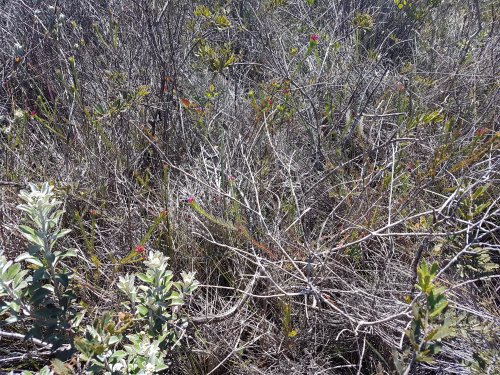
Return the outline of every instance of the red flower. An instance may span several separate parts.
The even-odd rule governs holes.
[[[30,116],[33,117],[36,115],[36,111],[32,110],[34,111],[30,111]]]
[[[191,204],[195,202],[195,198],[191,196],[186,199],[188,200],[186,200],[188,204]]]
[[[269,106],[272,106],[273,105],[273,101],[274,100],[270,99],[268,101]]]
[[[310,37],[310,42],[315,44],[318,43],[319,39],[319,36],[316,34],[311,34]]]
[[[479,137],[480,137],[488,133],[489,131],[489,129],[482,127],[484,128],[480,128],[476,131],[475,135]]]
[[[97,214],[97,210],[93,209],[92,208],[89,212],[91,216],[96,216]]]
[[[136,251],[134,252],[140,253],[144,253],[145,249],[146,248],[142,245],[137,245],[134,250]]]
[[[236,177],[232,175],[229,175],[228,178],[229,181],[232,182],[236,180]]]
[[[188,108],[190,107],[190,103],[189,99],[181,99],[181,103],[184,108]]]

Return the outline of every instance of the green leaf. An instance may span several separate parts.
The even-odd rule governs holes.
[[[12,315],[3,321],[8,324],[14,323],[18,321],[18,319],[16,315]]]
[[[25,225],[19,225],[18,227],[21,233],[29,234],[33,236],[38,236],[35,230],[35,229],[32,228]]]
[[[28,281],[21,278],[25,276],[22,276],[19,280],[15,280],[13,287],[15,291],[15,293],[19,295],[21,291],[27,287],[28,285]]]
[[[111,345],[115,344],[121,341],[121,339],[117,336],[111,336],[109,339],[109,340],[108,344]]]
[[[434,343],[429,347],[432,354],[435,355],[439,354],[441,351],[442,347],[441,343],[437,342],[435,343]]]
[[[53,253],[45,253],[44,255],[46,260],[50,263],[54,264],[54,263],[56,260],[56,255]]]
[[[12,301],[7,304],[11,310],[15,312],[15,313],[19,313],[20,309],[20,306],[17,302],[13,301]]]
[[[432,293],[437,296],[441,295],[446,289],[446,287],[437,287],[435,288],[434,288]],[[444,299],[444,296],[443,297]]]
[[[448,305],[448,302],[445,300],[440,300],[434,307],[430,313],[429,316],[431,318],[435,317],[441,313]]]
[[[72,324],[72,327],[79,327],[85,315],[85,310],[81,312],[79,312],[76,314]]]
[[[55,239],[58,239],[63,237],[72,231],[70,230],[72,229],[64,229],[60,231],[55,234]]]
[[[28,253],[24,253],[20,255],[14,260],[17,262],[23,261],[23,260],[29,263],[35,264],[36,265],[40,267],[43,267],[43,264],[39,259]]]
[[[488,263],[483,264],[482,267],[485,270],[483,271],[489,272],[493,271],[499,268],[499,265],[495,263],[488,262]]]
[[[42,247],[44,246],[43,240],[39,237],[36,235],[29,233],[21,231],[21,234],[30,242]]]
[[[439,340],[446,337],[451,336],[453,336],[453,332],[450,328],[445,326],[441,326],[432,330],[425,338],[426,341]]]
[[[56,280],[66,288],[68,287],[69,281],[69,277],[67,274],[63,273],[58,273],[55,277]]]
[[[149,283],[151,283],[153,281],[153,277],[151,277],[143,273],[139,273],[138,272],[137,277],[144,282]]]
[[[100,115],[104,114],[104,108],[99,104],[98,103],[94,109],[95,113],[96,113]]]
[[[183,304],[184,303],[183,296],[182,294],[176,292],[172,292],[170,296],[166,299],[170,300],[170,305],[173,306],[178,306]]]
[[[430,273],[432,280],[437,273],[439,266],[437,263],[438,262],[434,262],[431,267],[430,272]]]
[[[427,350],[423,352],[418,354],[416,358],[417,362],[422,362],[430,364],[434,363],[435,360],[433,358],[426,355],[423,353],[427,353],[430,351],[428,350]]]
[[[77,256],[76,249],[69,249],[62,253],[62,254],[60,258],[61,259],[73,257],[74,259]]]
[[[148,309],[147,307],[143,305],[139,305],[138,307],[137,305],[137,309],[140,315],[142,316],[146,316],[148,313]]]
[[[112,359],[116,359],[118,360],[123,358],[127,356],[129,354],[125,351],[121,350],[117,350],[109,357]]]
[[[16,263],[9,267],[7,271],[4,275],[7,278],[4,280],[13,280],[18,273],[21,267],[20,264]]]
[[[476,200],[482,196],[486,192],[490,185],[491,184],[488,184],[481,186],[477,189],[476,189],[472,195],[472,199],[475,200]]]
[[[44,300],[44,298],[51,292],[45,288],[40,288],[36,290],[35,291],[31,297],[31,302],[37,304]]]
[[[42,288],[47,290],[51,292],[52,293],[54,293],[54,286],[50,284],[44,284]]]

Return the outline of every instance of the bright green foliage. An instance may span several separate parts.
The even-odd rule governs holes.
[[[200,32],[199,37],[197,40],[198,47],[195,54],[202,63],[204,67],[208,67],[210,71],[217,72],[221,72],[232,65],[236,60],[236,55],[230,42],[221,43],[218,39],[214,40],[207,39],[207,35],[216,34],[233,28],[231,21],[226,14],[225,10],[221,8],[211,9],[204,5],[195,7],[194,14],[196,21],[192,26],[198,28]]]
[[[222,11],[218,12],[212,12],[206,5],[202,5],[195,8],[194,13],[193,11],[195,17],[203,19],[205,22],[203,26],[206,28],[214,27],[219,30],[224,30],[232,27],[231,21],[227,17]]]
[[[437,110],[430,112],[425,112],[407,121],[407,127],[409,131],[417,127],[421,127],[428,126],[439,123],[443,122],[445,120],[445,116],[441,112],[441,110]]]
[[[127,369],[127,373],[134,374],[154,373],[169,368],[165,359],[170,350],[174,348],[187,325],[186,319],[180,317],[177,309],[185,303],[185,298],[191,295],[198,288],[198,283],[194,278],[194,273],[187,273],[181,272],[182,281],[172,281],[173,275],[172,271],[168,269],[168,258],[159,252],[151,252],[144,264],[148,267],[145,273],[134,275],[128,274],[119,278],[118,287],[129,299],[121,304],[128,312],[122,313],[116,318],[110,313],[106,313],[91,326],[86,327],[84,335],[76,340],[76,346],[82,354],[82,359],[89,363],[89,373],[97,372],[110,373]],[[136,276],[143,283],[136,285]]]
[[[469,196],[463,199],[458,209],[458,213],[459,213],[462,219],[470,221],[491,207],[492,201],[488,200],[488,196],[487,192],[491,185],[483,185],[478,188]]]
[[[197,51],[196,56],[206,64],[211,71],[216,72],[220,72],[225,69],[232,65],[236,60],[236,56],[231,48],[229,42],[219,46],[213,46],[209,44],[205,41],[202,41]]]
[[[297,336],[298,332],[297,330],[293,328],[292,321],[292,307],[290,303],[286,303],[284,302],[280,304],[281,306],[283,316],[282,319],[283,331],[284,335],[288,338],[293,338]]]
[[[416,286],[425,296],[425,303],[414,303],[412,307],[413,313],[413,318],[410,328],[405,332],[412,346],[416,362],[422,362],[433,363],[432,356],[438,354],[441,350],[442,345],[441,340],[455,335],[453,327],[455,323],[451,315],[445,314],[448,304],[444,291],[445,287],[439,287],[433,282],[438,272],[438,264],[434,263],[430,266],[424,261],[417,271],[418,279]]]
[[[356,13],[353,20],[353,25],[356,27],[367,31],[372,29],[374,25],[374,21],[372,16],[368,13]]]
[[[201,5],[197,7],[196,8],[194,11],[194,15],[197,17],[201,17],[208,18],[212,16],[212,14],[208,7],[204,5]]]
[[[402,9],[406,6],[408,5],[408,4],[407,0],[394,0],[394,2],[398,8],[399,9],[401,10]]]

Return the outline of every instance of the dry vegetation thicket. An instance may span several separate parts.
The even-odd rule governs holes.
[[[58,240],[56,248],[69,256],[52,265],[49,250],[39,263],[19,261],[14,271],[25,276],[45,268],[52,287],[34,309],[62,308],[62,290],[67,286],[72,292],[65,318],[72,320],[73,328],[56,319],[54,329],[42,326],[30,313],[15,322],[6,294],[7,267],[1,274],[0,370],[7,372],[24,370],[63,373],[98,373],[89,356],[82,354],[87,326],[106,327],[117,322],[124,335],[145,324],[148,334],[167,332],[164,367],[147,368],[140,356],[130,360],[129,373],[168,372],[178,374],[499,374],[499,254],[498,3],[493,0],[265,0],[185,1],[179,0],[83,1],[0,0],[0,246],[6,263],[24,253],[28,245],[17,226],[28,225],[27,215],[17,208],[19,190],[48,181],[65,212],[55,223],[72,232]],[[176,281],[194,271],[200,285],[188,299],[150,311],[123,304],[127,278],[158,266],[146,254],[167,258]],[[23,297],[24,304],[36,297],[31,286]],[[114,351],[121,351],[125,342],[105,343]]]

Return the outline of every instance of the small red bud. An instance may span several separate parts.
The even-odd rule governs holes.
[[[142,245],[137,245],[134,250],[136,251],[134,252],[140,253],[144,253],[145,249],[146,248]]]
[[[479,137],[480,137],[488,133],[489,131],[489,129],[482,127],[483,128],[479,128],[476,132],[475,135]]]

